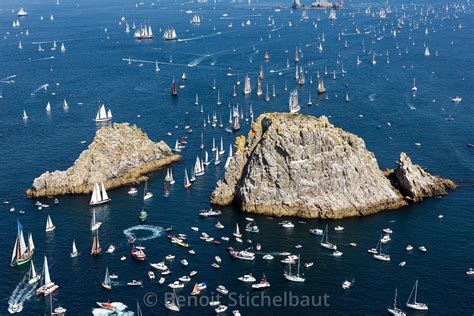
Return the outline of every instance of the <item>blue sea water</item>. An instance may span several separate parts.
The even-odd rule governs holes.
[[[52,300],[66,307],[70,315],[88,315],[97,301],[122,301],[133,310],[138,300],[145,315],[171,314],[162,306],[168,283],[193,270],[199,271],[194,280],[209,283],[205,295],[211,295],[217,285],[223,284],[234,293],[259,295],[236,278],[250,272],[258,279],[264,273],[272,286],[263,293],[271,297],[291,292],[295,295],[328,295],[328,307],[275,307],[257,308],[245,305],[229,308],[228,315],[237,307],[243,315],[263,314],[381,315],[392,302],[396,287],[403,307],[417,278],[420,282],[418,299],[429,304],[431,314],[473,314],[473,279],[464,273],[473,265],[473,238],[474,150],[465,145],[474,142],[473,85],[473,6],[464,1],[465,10],[444,9],[445,1],[390,2],[393,11],[383,20],[363,13],[369,5],[376,13],[382,4],[375,1],[349,1],[332,24],[326,11],[308,10],[310,21],[300,21],[301,11],[290,12],[287,1],[261,1],[255,4],[231,3],[206,4],[167,2],[138,4],[127,0],[73,1],[29,1],[5,0],[0,3],[0,87],[3,97],[0,101],[0,198],[13,204],[2,208],[0,239],[0,314],[5,314],[12,293],[29,269],[9,266],[18,217],[26,230],[33,234],[37,250],[33,259],[39,271],[45,254],[49,258],[51,277],[61,287]],[[393,168],[401,150],[432,173],[453,179],[460,187],[447,197],[431,199],[397,210],[366,217],[334,221],[308,220],[303,224],[292,218],[296,228],[287,231],[278,224],[279,220],[253,215],[261,233],[243,235],[262,245],[262,251],[253,262],[234,261],[224,252],[228,244],[212,245],[200,240],[190,227],[195,226],[215,237],[230,236],[237,222],[243,231],[246,215],[235,206],[222,207],[223,232],[214,227],[217,219],[199,220],[197,210],[209,207],[209,198],[217,180],[224,176],[224,167],[211,165],[188,191],[182,187],[184,168],[191,169],[199,149],[201,130],[208,151],[213,137],[224,140],[226,150],[237,134],[246,134],[250,123],[244,123],[239,133],[231,134],[218,127],[202,127],[203,119],[215,112],[226,124],[229,112],[228,103],[241,105],[246,116],[251,104],[255,114],[288,110],[288,90],[295,88],[293,58],[295,47],[301,49],[307,84],[299,89],[302,114],[329,116],[332,124],[363,137],[369,150],[374,152],[381,168]],[[100,238],[104,251],[111,242],[117,247],[115,255],[89,256],[92,239],[88,226],[92,215],[88,196],[63,196],[59,206],[53,206],[52,199],[41,199],[52,206],[39,212],[24,192],[36,177],[47,170],[66,170],[90,142],[99,126],[92,122],[100,102],[113,109],[114,121],[135,123],[155,141],[163,139],[171,146],[180,136],[188,136],[188,145],[183,154],[184,159],[173,166],[176,181],[169,198],[162,197],[165,170],[150,175],[149,188],[156,196],[144,204],[140,196],[130,197],[126,188],[110,190],[111,204],[95,209],[101,225]],[[130,248],[123,231],[138,224],[138,213],[144,206],[149,213],[147,224],[163,228],[173,226],[175,233],[186,233],[196,256],[170,243],[164,234],[157,238],[142,241],[149,258],[142,264],[129,258]],[[261,259],[262,254],[282,251],[300,253],[303,262],[315,262],[313,267],[304,271],[307,279],[301,284],[286,282],[278,256],[271,263]],[[264,86],[276,84],[276,97],[267,103],[262,96],[242,96],[244,74],[251,75],[253,88],[261,65],[265,70]],[[178,256],[169,266],[172,272],[163,286],[148,280],[149,262],[159,262],[170,252]],[[375,246],[384,226],[393,228],[393,239],[384,249],[393,258],[389,264],[374,260],[366,250]],[[308,234],[308,229],[330,225],[330,238],[344,254],[336,259],[319,246],[319,239]],[[118,23],[123,15],[130,24],[150,23],[157,37],[150,41],[139,42]],[[23,314],[36,315],[49,312],[49,300],[33,296],[25,301]],[[108,293],[100,287],[106,268],[119,275],[120,284]],[[329,100],[316,96],[316,73],[323,75],[326,65],[330,73],[325,79]],[[188,78],[177,99],[170,96],[170,83],[186,71]],[[182,306],[181,315],[214,314],[214,308]],[[163,42],[160,30],[173,25],[182,41]],[[405,26],[394,39],[390,32],[395,26],[405,4]],[[21,4],[29,13],[15,29],[11,25]],[[43,232],[48,213],[57,227],[52,236]],[[72,261],[68,256],[74,238],[82,255]],[[200,26],[190,25],[190,10],[204,18]],[[66,45],[66,52],[49,51],[53,40]],[[143,287],[129,288],[124,284],[136,278],[144,281]],[[230,96],[239,72],[242,83],[235,98]],[[217,254],[223,259],[220,271],[210,266]],[[346,279],[355,280],[353,288],[343,291],[340,285]],[[216,107],[217,90],[211,90],[215,78],[223,104]],[[157,303],[144,302],[145,293],[156,293]],[[193,104],[196,92],[204,108],[204,114]],[[419,13],[429,7],[433,8],[423,23]],[[415,98],[411,93],[413,76],[419,89]],[[424,44],[430,46],[431,57],[423,56]],[[459,105],[450,102],[457,94],[464,99]],[[345,83],[352,102],[344,103]],[[188,296],[194,282],[178,293]],[[270,62],[262,63],[264,50],[270,53]],[[369,64],[373,50],[377,55],[377,65]],[[20,118],[24,108],[30,115],[26,123]],[[49,84],[48,90],[30,94],[44,84]],[[186,269],[178,262],[184,257],[191,263]],[[63,98],[69,102],[70,110],[62,110]],[[408,243],[416,248],[411,254],[404,250]],[[324,33],[323,52],[316,50]],[[420,27],[410,27],[407,20],[414,19]],[[155,73],[154,61],[160,62],[161,72]],[[53,110],[48,116],[44,107],[50,102]],[[188,135],[183,128],[188,123],[194,131]],[[428,253],[420,253],[416,247],[426,245]],[[345,227],[344,232],[333,232],[337,224]],[[313,106],[305,106],[311,90]],[[136,236],[143,238],[151,232],[139,231]],[[268,16],[273,16],[276,25],[270,26]],[[347,72],[342,78],[340,60]],[[357,242],[358,248],[349,247],[349,242]],[[129,65],[123,58],[137,60]],[[330,79],[334,69],[338,80]],[[46,50],[39,53],[37,42]],[[240,24],[250,19],[250,27]],[[356,66],[357,54],[363,62]],[[385,63],[388,50],[391,63]],[[18,50],[20,39],[25,48]],[[407,261],[403,269],[397,263]],[[18,211],[9,213],[11,205]],[[281,12],[273,9],[282,4]],[[285,68],[289,57],[291,68]],[[450,114],[455,121],[445,120]]]

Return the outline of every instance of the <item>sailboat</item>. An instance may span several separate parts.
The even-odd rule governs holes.
[[[430,56],[431,54],[430,55],[430,51],[428,47],[429,46],[426,46],[424,52],[424,56]]]
[[[96,122],[103,122],[112,120],[112,113],[110,109],[107,111],[104,104],[102,104],[99,108],[97,112],[96,116],[94,120]]]
[[[70,252],[70,257],[73,258],[77,257],[79,254],[79,253],[76,246],[75,240],[73,240],[72,249],[71,254]]]
[[[45,109],[46,109],[47,112],[51,112],[51,107],[50,102],[48,102]]]
[[[395,316],[406,316],[406,313],[401,310],[401,309],[397,307],[397,290],[396,288],[395,293],[394,303],[393,307],[388,307],[387,309],[389,313]]]
[[[199,99],[198,94],[196,94],[195,99],[195,105],[199,105]]]
[[[205,154],[205,158],[203,164],[205,166],[209,165],[210,163],[208,156],[208,152],[206,150]]]
[[[418,284],[418,280],[416,280],[414,287],[413,287],[408,300],[407,301],[406,306],[409,308],[416,310],[428,310],[428,305],[424,303],[417,302],[417,294]],[[413,301],[412,299],[413,296]]]
[[[295,114],[293,113],[298,113],[300,109],[300,107],[298,99],[298,93],[297,88],[290,93],[289,102],[289,109],[290,113]]]
[[[218,150],[216,150],[215,155],[214,165],[216,165],[220,164],[220,155]]]
[[[145,180],[144,195],[143,199],[146,200],[147,200],[153,197],[153,193],[148,191],[147,188],[147,180]]]
[[[332,250],[337,250],[337,246],[334,244],[328,241],[328,225],[326,225],[326,227],[323,233],[320,244],[321,246],[321,247]]]
[[[289,266],[288,271],[284,273],[285,278],[290,281],[295,282],[305,282],[305,278],[304,275],[300,275],[300,255],[298,255],[298,265],[297,272],[295,275],[291,270],[291,266],[294,264],[289,264]]]
[[[225,153],[224,144],[223,146],[223,141],[222,136],[220,140],[220,145],[219,154],[221,154],[221,155]]]
[[[412,91],[413,95],[415,95],[417,91],[416,83],[415,80],[415,76],[413,79],[413,84]]]
[[[171,87],[171,92],[172,96],[177,97],[178,95],[178,90],[176,82],[174,78],[173,77],[173,81]]]
[[[318,94],[320,95],[325,93],[326,91],[324,84],[324,82],[322,78],[320,78],[318,82]]]
[[[347,90],[345,92],[345,102],[347,103],[351,102],[350,101]]]
[[[91,222],[90,230],[93,231],[94,231],[100,228],[101,224],[102,224],[101,222],[97,222],[96,219],[96,215],[95,210],[93,210],[93,214]]]
[[[187,174],[187,169],[185,169],[184,187],[185,189],[189,189],[191,186],[192,185],[190,181],[189,182],[188,172]]]
[[[50,232],[54,231],[56,227],[54,225],[49,214],[48,215],[46,224],[46,228],[45,230],[46,232]]]
[[[170,41],[171,40],[176,40],[177,38],[177,34],[175,29],[171,27],[166,29],[163,35],[163,39],[166,40]]]
[[[157,61],[155,61],[155,72],[159,72],[160,70],[159,65]]]
[[[112,288],[111,281],[110,279],[108,267],[106,267],[106,271],[105,275],[104,280],[101,284],[101,285],[104,289],[111,290]]]
[[[313,104],[312,101],[311,97],[311,93],[309,91],[308,101],[307,105],[310,106]]]
[[[244,92],[244,94],[248,94],[251,93],[251,87],[250,78],[247,74],[245,77]]]
[[[171,185],[175,184],[175,181],[173,177],[173,171],[171,167],[170,170],[170,178],[169,182]]]
[[[23,110],[23,117],[22,115],[23,120],[27,120],[28,118],[28,116],[25,110]]]
[[[142,27],[142,24],[134,33],[134,37],[139,40],[150,39],[154,38],[154,35],[151,26],[150,26],[145,23]]]
[[[233,231],[233,236],[237,238],[241,238],[242,237],[242,233],[241,235],[238,223],[236,223],[236,227],[234,233]]]
[[[90,205],[93,206],[102,204],[107,203],[111,200],[108,196],[103,183],[102,181],[100,189],[98,183],[95,183],[94,186],[90,202]]]
[[[201,291],[198,285],[198,283],[195,283],[195,284],[191,293],[192,296],[199,295]]]
[[[66,100],[64,98],[63,105],[63,109],[65,110],[69,109],[69,106]]]
[[[29,277],[28,284],[32,285],[32,284],[36,283],[41,279],[41,275],[36,274],[35,266],[34,265],[33,260],[30,261],[30,266]]]
[[[62,41],[60,50],[62,53],[66,52],[66,49],[64,43]]]
[[[55,284],[55,283],[51,281],[48,264],[47,258],[48,257],[44,256],[44,260],[42,276],[42,284],[38,289],[37,287],[36,294],[39,295],[47,296],[49,295],[58,289],[59,289],[59,286]]]
[[[203,163],[201,163],[199,156],[197,156],[194,168],[195,176],[201,176],[205,174],[205,171]]]
[[[178,300],[174,288],[173,290],[173,294],[172,299],[165,302],[165,306],[168,310],[180,312],[180,308]]]
[[[98,230],[95,237],[94,235],[91,251],[91,255],[96,256],[101,254],[102,250],[100,246]]]
[[[220,90],[218,90],[217,95],[217,104],[218,106],[222,104],[221,100],[220,99]]]
[[[390,256],[387,254],[382,253],[382,244],[381,242],[382,236],[380,236],[376,249],[376,253],[373,254],[373,257],[376,259],[383,261],[390,261]]]
[[[33,255],[34,251],[34,246],[31,235],[30,236],[28,242],[28,247],[26,244],[24,238],[23,231],[23,227],[21,223],[17,220],[17,235],[11,259],[11,266],[16,266],[14,265],[20,266],[30,261]]]

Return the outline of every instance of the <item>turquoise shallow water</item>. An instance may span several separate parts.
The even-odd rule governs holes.
[[[184,159],[174,165],[176,183],[168,199],[162,198],[164,171],[151,174],[149,186],[156,196],[145,204],[149,215],[147,224],[159,227],[173,226],[176,232],[186,233],[197,254],[193,256],[171,244],[165,236],[143,241],[150,262],[157,262],[170,253],[176,254],[167,283],[192,270],[200,271],[196,280],[208,282],[208,295],[221,283],[236,293],[256,294],[235,278],[250,271],[259,279],[264,272],[272,286],[265,294],[275,296],[291,291],[295,295],[328,295],[329,306],[311,309],[302,307],[266,308],[238,307],[244,315],[302,313],[371,315],[384,313],[398,287],[401,302],[405,302],[416,279],[420,280],[419,300],[429,304],[431,314],[470,314],[474,311],[472,279],[464,273],[473,264],[472,211],[474,187],[473,150],[465,145],[474,142],[472,103],[473,66],[472,7],[454,14],[452,7],[446,20],[442,2],[432,2],[435,13],[429,15],[426,36],[424,23],[411,31],[407,23],[395,39],[388,33],[396,24],[402,2],[394,2],[385,22],[362,13],[368,5],[377,10],[379,3],[354,1],[338,14],[338,20],[330,24],[325,11],[309,11],[310,21],[304,22],[299,19],[301,13],[284,8],[279,12],[272,11],[269,0],[255,5],[219,3],[215,5],[164,3],[138,6],[128,1],[81,1],[80,6],[66,1],[57,7],[54,2],[32,1],[23,4],[30,16],[20,19],[20,28],[12,28],[18,1],[7,0],[0,2],[0,79],[15,75],[14,83],[1,82],[0,117],[0,198],[10,200],[17,210],[24,209],[26,214],[10,213],[2,206],[0,241],[0,310],[6,313],[10,296],[28,268],[10,268],[9,262],[16,232],[16,218],[20,219],[27,233],[32,231],[37,249],[34,259],[39,270],[43,254],[48,256],[52,278],[61,288],[54,296],[55,305],[62,304],[73,315],[89,314],[96,301],[119,300],[133,308],[138,300],[145,315],[164,315],[163,296],[169,289],[147,279],[148,264],[118,259],[130,251],[123,230],[138,224],[138,212],[144,205],[140,197],[129,197],[126,187],[109,191],[112,203],[96,210],[98,219],[103,222],[100,235],[104,251],[111,242],[117,247],[115,255],[89,256],[92,239],[88,229],[92,212],[88,196],[61,196],[59,206],[40,211],[22,194],[44,170],[67,169],[87,146],[99,127],[93,121],[99,101],[112,108],[115,122],[128,122],[139,125],[154,140],[164,139],[171,146],[177,137],[188,136],[188,146],[183,153]],[[370,150],[374,152],[381,168],[392,168],[401,151],[406,151],[412,159],[434,173],[453,179],[461,186],[447,197],[436,198],[395,211],[384,212],[373,216],[336,221],[308,220],[287,231],[278,225],[279,220],[254,215],[261,233],[243,236],[263,245],[262,252],[293,251],[301,254],[303,262],[314,261],[314,266],[305,272],[307,279],[304,284],[289,284],[283,277],[283,267],[278,261],[266,262],[260,256],[253,262],[234,261],[224,252],[228,244],[208,245],[189,229],[196,226],[216,237],[230,235],[236,222],[245,226],[245,216],[234,206],[222,208],[223,232],[214,227],[215,219],[199,220],[197,210],[209,207],[209,197],[216,183],[224,174],[223,166],[210,165],[205,176],[198,179],[187,192],[181,186],[185,166],[189,170],[200,150],[200,131],[204,133],[206,148],[210,148],[212,137],[223,137],[226,149],[235,136],[219,128],[202,127],[202,120],[214,111],[227,122],[229,102],[240,104],[246,114],[251,103],[256,115],[270,111],[287,111],[289,92],[284,91],[285,80],[290,89],[294,87],[294,68],[286,69],[286,57],[292,58],[296,45],[302,49],[307,84],[299,90],[303,114],[328,115],[332,123],[362,137]],[[230,96],[237,74],[251,74],[253,87],[262,63],[266,74],[264,86],[275,84],[277,96],[268,103],[252,94],[244,98],[240,84],[236,98]],[[388,225],[394,230],[393,241],[384,248],[393,258],[388,264],[373,260],[365,250],[375,246],[382,229]],[[158,37],[151,41],[137,43],[119,22],[122,15],[131,23],[150,22]],[[338,260],[319,247],[319,239],[308,234],[308,228],[323,227],[328,222],[332,238],[344,254]],[[323,74],[325,68],[337,70],[337,81],[325,76],[329,100],[316,97],[316,72]],[[49,309],[49,301],[33,297],[24,303],[24,314],[42,314]],[[107,293],[100,286],[106,266],[119,276],[121,285]],[[189,78],[177,99],[170,98],[169,89],[173,77],[179,78],[184,70]],[[174,25],[182,41],[165,43],[161,39],[158,30]],[[43,44],[44,52],[39,52],[34,42],[64,41],[67,52],[49,51],[50,44]],[[182,315],[215,314],[211,307],[182,307]],[[201,26],[192,26],[186,10],[192,10],[205,18]],[[43,230],[48,213],[57,227],[54,235],[47,236]],[[407,17],[417,15],[427,4],[419,1],[416,8],[405,2]],[[68,255],[74,237],[82,255],[72,261]],[[156,293],[157,306],[144,306],[143,297],[148,292]],[[427,253],[404,251],[407,243],[427,246]],[[143,279],[143,288],[129,288],[122,285],[132,279]],[[224,104],[215,106],[217,92],[211,89],[215,77]],[[354,288],[343,292],[340,285],[346,279],[355,279]],[[218,272],[210,266],[216,254],[224,260]],[[202,115],[194,104],[196,92],[205,108]],[[414,99],[410,91],[414,75],[417,80],[418,93]],[[336,60],[338,54],[348,73],[343,78]],[[47,92],[30,93],[47,82],[50,86]],[[429,45],[432,57],[423,57],[423,43]],[[370,65],[371,50],[377,52],[377,66]],[[122,57],[152,62],[126,64]],[[456,105],[449,100],[456,95],[463,96],[463,102]],[[313,96],[313,107],[305,106],[309,91]],[[23,108],[29,113],[27,124],[20,119]],[[262,62],[263,51],[270,52],[270,63]],[[340,234],[331,230],[336,224],[346,227]],[[44,109],[48,100],[54,108],[49,116]],[[69,112],[60,107],[65,97],[70,105]],[[191,264],[185,269],[178,262],[186,257]],[[344,101],[345,83],[351,100],[348,105]],[[324,32],[323,53],[316,51]],[[155,73],[154,60],[161,62],[161,72]],[[184,133],[186,123],[193,126],[193,134]],[[245,122],[239,134],[245,134],[250,126]],[[268,15],[274,16],[275,27],[269,26]],[[189,294],[192,285],[187,285],[181,294]],[[240,27],[245,20],[251,20],[252,26]],[[390,55],[390,64],[384,63],[387,49]],[[359,247],[351,249],[348,242],[357,242]],[[362,60],[361,66],[354,63],[358,54]],[[17,49],[19,39],[23,42],[24,50]],[[234,28],[226,28],[229,20],[233,21]],[[405,260],[408,264],[402,268],[397,263]],[[436,218],[439,213],[446,215],[441,221]],[[456,119],[451,122],[444,120],[450,115]],[[347,35],[338,40],[339,31]],[[355,25],[362,31],[355,35]],[[139,231],[138,238],[148,233]],[[402,52],[398,55],[396,41]]]

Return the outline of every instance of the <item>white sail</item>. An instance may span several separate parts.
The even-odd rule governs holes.
[[[98,199],[97,200],[97,195],[96,184],[94,184],[94,186],[90,202],[90,205],[93,205],[97,203]]]
[[[73,240],[72,249],[72,253],[75,254],[78,252],[77,249],[76,245],[75,240]]]
[[[64,99],[63,103],[63,107],[64,109],[68,109],[69,107],[69,106],[66,100]]]
[[[109,200],[109,198],[105,189],[103,182],[101,184],[102,197],[102,201],[104,201]]]
[[[11,261],[11,265],[14,265],[15,260],[16,260],[17,251],[18,243],[18,237],[15,242],[15,243],[12,254]]]
[[[46,111],[49,112],[51,111],[51,106],[49,101],[46,106]]]
[[[107,113],[107,117],[108,119],[112,119],[112,114],[111,109],[108,109]]]
[[[99,112],[99,116],[102,120],[103,119],[107,117],[107,114],[104,103],[100,108]]]
[[[43,277],[44,283],[42,283],[46,285],[51,283],[51,280],[49,270],[47,258],[48,257],[44,256],[44,260],[43,271],[44,279]]]
[[[46,229],[47,231],[53,228],[54,226],[50,216],[49,214],[47,218]]]
[[[33,234],[29,233],[28,240],[28,247],[30,251],[30,252],[34,250],[35,248],[35,246],[33,240],[32,235]]]
[[[35,268],[33,261],[33,260],[30,261],[30,265],[29,280],[35,279],[34,278],[37,276]]]

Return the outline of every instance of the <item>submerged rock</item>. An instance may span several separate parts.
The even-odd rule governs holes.
[[[26,194],[31,197],[40,197],[70,194],[85,194],[91,192],[95,182],[103,182],[106,189],[115,188],[123,185],[134,184],[144,181],[146,173],[152,172],[182,158],[178,155],[174,155],[169,147],[162,141],[157,143],[152,141],[136,125],[130,126],[126,123],[109,125],[98,130],[92,143],[80,155],[71,167],[65,171],[46,172],[34,180],[31,188],[27,190]]]
[[[367,150],[362,139],[330,124],[326,117],[315,117],[282,113],[262,114],[253,125],[249,133],[245,146],[238,146],[236,153],[226,168],[224,179],[219,181],[211,197],[211,203],[222,205],[230,204],[234,201],[240,204],[243,211],[275,216],[297,216],[307,218],[338,218],[368,215],[382,210],[399,208],[407,204],[405,198],[380,169],[373,153]]]

